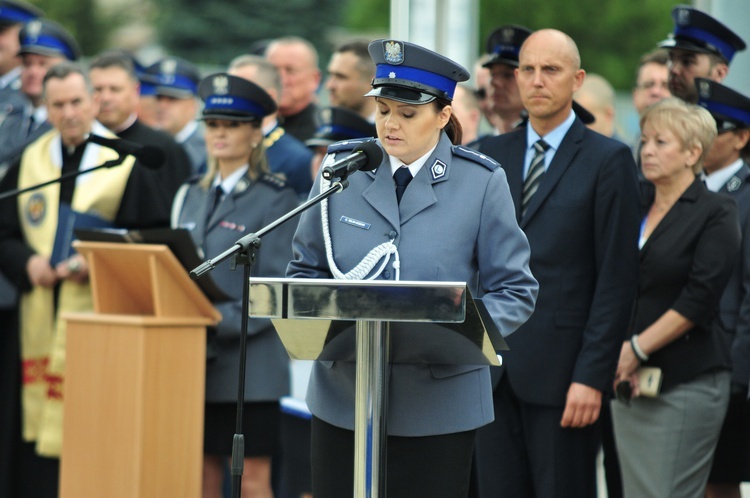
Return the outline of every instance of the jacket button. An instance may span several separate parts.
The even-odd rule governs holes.
[[[390,279],[390,271],[388,270],[384,270],[382,274],[383,278],[386,279]]]

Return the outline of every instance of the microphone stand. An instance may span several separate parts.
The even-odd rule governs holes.
[[[104,168],[110,168],[121,164],[127,156],[121,154],[118,158],[106,161],[100,165],[83,170],[70,171],[55,179],[35,185],[21,189],[14,189],[0,194],[0,201],[4,200],[8,198],[14,197],[27,192],[36,190],[55,183],[62,182],[75,177]]]
[[[345,176],[330,186],[328,190],[305,202],[299,206],[258,231],[242,237],[230,248],[214,258],[209,259],[191,271],[190,275],[193,280],[197,279],[213,270],[218,264],[230,257],[234,257],[231,268],[233,271],[239,263],[244,267],[240,345],[240,358],[235,433],[233,437],[231,464],[232,489],[231,498],[240,498],[241,494],[242,476],[244,468],[244,436],[242,432],[242,426],[246,368],[246,347],[249,316],[249,287],[250,269],[255,260],[255,250],[261,246],[261,237],[289,220],[298,214],[308,209],[334,194],[344,190],[349,184]]]

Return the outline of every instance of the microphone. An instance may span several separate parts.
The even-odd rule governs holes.
[[[142,145],[120,139],[107,138],[93,134],[88,134],[88,141],[113,150],[121,155],[131,155],[137,159],[139,163],[149,169],[158,169],[165,163],[165,156],[164,152],[161,148],[151,145]]]
[[[373,141],[369,141],[355,147],[351,154],[346,157],[335,162],[329,166],[325,166],[322,170],[322,177],[327,180],[335,178],[345,178],[351,173],[362,170],[367,171],[371,171],[377,168],[383,160],[383,154],[381,148]]]

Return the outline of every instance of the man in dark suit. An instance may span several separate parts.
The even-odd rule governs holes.
[[[526,232],[531,248],[531,269],[541,286],[533,317],[507,340],[511,350],[504,354],[504,366],[495,372],[494,408],[496,421],[478,431],[477,458],[480,497],[596,497],[595,461],[598,448],[598,420],[603,391],[610,387],[636,292],[638,265],[638,186],[632,156],[625,145],[587,129],[573,111],[573,94],[585,79],[575,41],[556,30],[542,30],[530,35],[523,45],[516,75],[523,103],[530,117],[527,126],[486,141],[479,150],[499,161],[506,173],[521,228]]]
[[[131,214],[142,210],[144,219],[157,220],[156,224],[136,228],[147,228],[151,226],[168,226],[173,198],[181,184],[191,175],[191,164],[184,149],[167,133],[153,129],[141,123],[136,116],[139,102],[139,83],[132,57],[122,51],[109,51],[98,56],[90,64],[90,77],[99,106],[98,121],[120,138],[137,144],[157,147],[164,152],[165,161],[157,170],[149,169],[138,163],[128,183],[128,189],[135,189],[140,193],[141,201],[122,207],[121,212]],[[125,201],[134,197],[126,195]]]
[[[747,162],[750,139],[750,98],[720,84],[707,79],[696,78],[695,82],[699,97],[698,104],[706,108],[717,122],[718,134],[704,161],[704,180],[709,190],[728,194],[737,202],[742,238],[741,252],[734,271],[722,296],[719,315],[722,326],[730,335],[732,342],[732,380],[729,407],[715,452],[713,464],[707,487],[707,497],[712,498],[740,496],[740,483],[750,479],[750,404],[748,400],[748,385],[750,381],[750,168]]]

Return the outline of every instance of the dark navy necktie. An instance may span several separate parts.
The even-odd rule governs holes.
[[[210,220],[213,214],[217,209],[223,199],[224,193],[221,185],[217,185],[214,189],[212,206],[207,215],[207,220]]]
[[[409,168],[404,166],[397,169],[393,176],[396,187],[396,192],[397,202],[400,204],[401,199],[405,190],[413,178]]]

